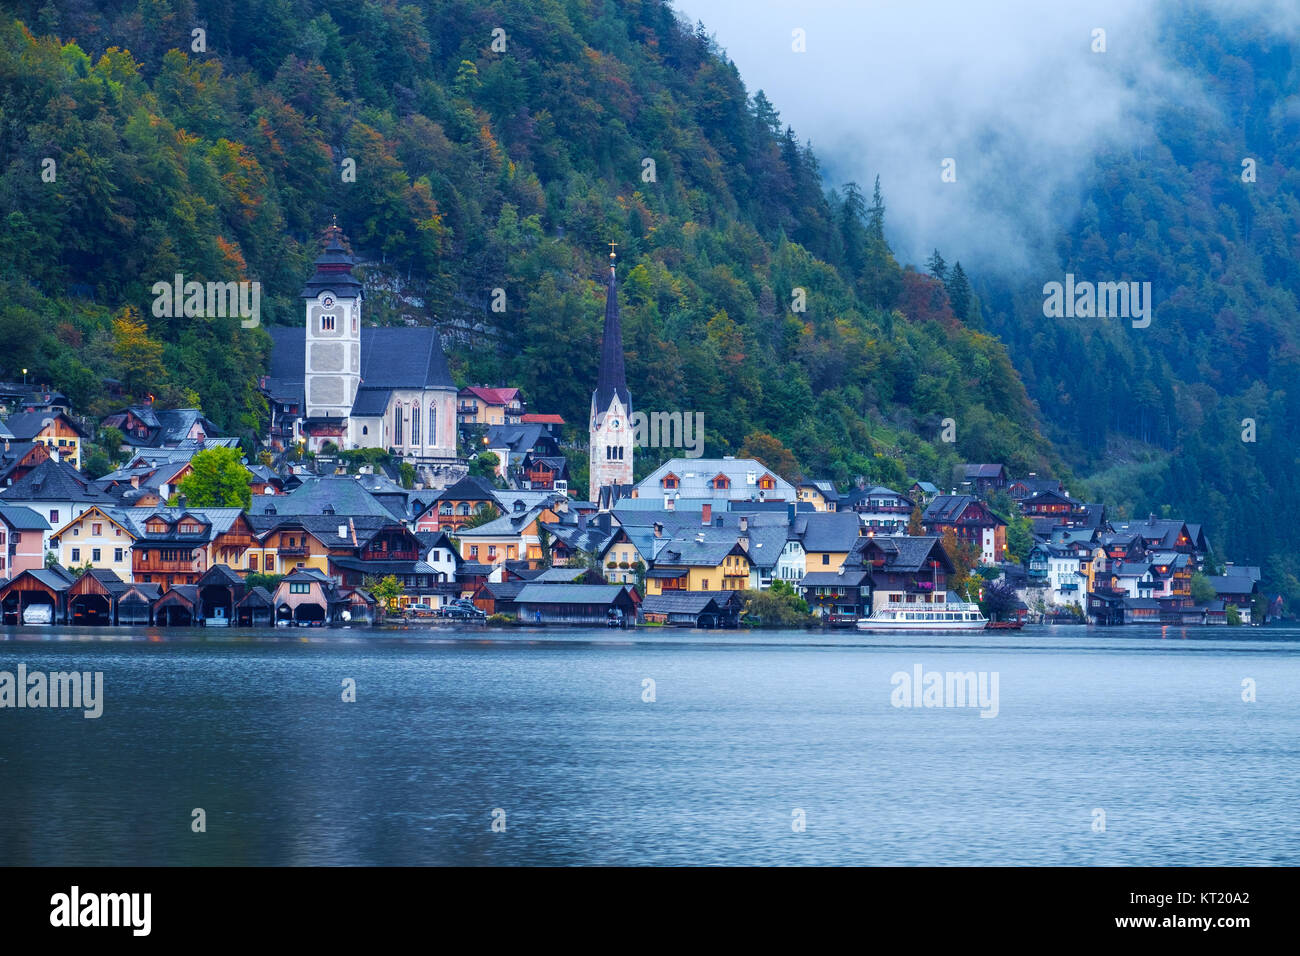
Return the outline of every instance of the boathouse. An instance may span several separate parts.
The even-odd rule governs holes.
[[[78,625],[111,625],[117,623],[117,601],[130,585],[110,569],[91,569],[84,572],[68,590],[68,623]]]
[[[128,585],[116,598],[116,620],[119,625],[149,626],[153,623],[153,608],[161,598],[161,585],[138,583]]]
[[[693,591],[671,590],[662,594],[647,596],[640,607],[645,622],[696,628],[733,628],[737,626],[743,600],[739,591]]]
[[[66,621],[67,595],[74,581],[73,575],[60,566],[56,565],[47,569],[25,570],[0,587],[0,624],[13,625],[28,623],[33,624],[50,624]]]
[[[154,623],[159,626],[194,626],[199,620],[199,598],[197,585],[174,585],[155,603],[153,613]]]
[[[235,606],[234,623],[240,626],[270,626],[272,622],[273,597],[264,587],[256,586],[247,591]]]
[[[235,609],[247,590],[244,580],[236,571],[223,564],[215,564],[200,576],[196,584],[199,596],[198,619],[206,626],[229,626],[235,619]]]
[[[620,626],[629,626],[634,623],[641,598],[634,588],[626,585],[610,585],[539,583],[528,582],[517,594],[514,601],[519,618],[522,622],[549,625],[589,625],[604,626],[617,621]]]

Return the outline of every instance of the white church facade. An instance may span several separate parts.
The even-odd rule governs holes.
[[[302,294],[305,305],[305,327],[272,327],[271,371],[261,384],[271,406],[271,446],[282,448],[296,441],[312,452],[320,452],[328,441],[341,449],[380,448],[417,463],[448,463],[456,458],[456,389],[450,374],[437,329],[430,327],[367,327],[362,324],[362,286],[353,273],[355,262],[341,242],[337,225],[328,231],[328,241]]]

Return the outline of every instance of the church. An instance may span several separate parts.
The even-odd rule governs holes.
[[[341,230],[336,224],[327,230],[326,244],[301,295],[305,305],[305,327],[271,327],[272,346],[269,374],[261,381],[271,409],[271,448],[282,448],[300,442],[311,452],[320,452],[327,441],[344,450],[380,447],[417,464],[449,463],[456,458],[456,390],[436,327],[366,327],[362,325],[362,286],[353,273],[356,262],[341,243]]]
[[[596,389],[592,397],[589,428],[589,498],[594,502],[612,505],[633,484],[634,429],[632,423],[632,403],[626,381],[615,269],[615,253],[611,250],[609,275],[607,281],[605,313],[600,364]]]

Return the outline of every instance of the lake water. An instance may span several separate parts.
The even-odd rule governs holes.
[[[102,671],[103,714],[94,720],[73,709],[0,709],[0,862],[11,864],[1300,864],[1300,629],[1047,628],[964,636],[778,632],[439,629],[228,632],[25,628],[0,630],[0,671]],[[917,670],[985,675],[986,706],[894,706]],[[192,832],[194,809],[204,810],[207,832]],[[344,681],[355,681],[356,702],[344,702]]]

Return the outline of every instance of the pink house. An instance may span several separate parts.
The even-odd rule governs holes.
[[[0,580],[13,578],[25,571],[44,569],[46,537],[50,530],[50,525],[41,515],[27,507],[0,504]]]

